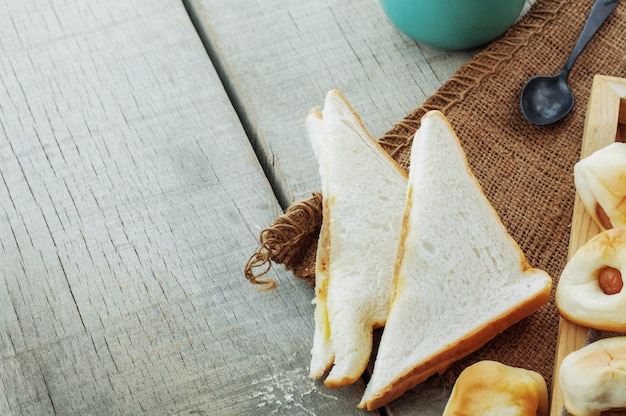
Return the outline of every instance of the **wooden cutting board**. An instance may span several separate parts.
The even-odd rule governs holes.
[[[581,150],[581,159],[602,148],[616,141],[626,142],[626,79],[600,75],[596,75],[593,81],[585,120]],[[565,356],[583,346],[587,335],[587,329],[561,318],[559,328],[552,387],[551,416],[558,416],[562,414],[563,400],[558,380],[558,374],[561,362]],[[587,213],[578,196],[576,195],[573,214],[568,255],[568,259],[586,242],[600,231],[598,227]]]

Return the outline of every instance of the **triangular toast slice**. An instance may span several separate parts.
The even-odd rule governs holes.
[[[506,231],[497,214],[484,195],[482,189],[469,168],[464,152],[450,124],[439,111],[431,111],[424,116],[412,145],[409,180],[404,221],[393,284],[395,290],[389,314],[379,347],[373,372],[359,407],[373,410],[391,401],[437,372],[442,372],[454,362],[478,349],[494,337],[544,304],[550,296],[552,280],[544,271],[531,268],[519,247]]]
[[[315,329],[310,372],[311,378],[319,378],[332,366],[331,370],[324,384],[331,387],[345,386],[358,380],[368,363],[372,349],[373,328],[383,326],[388,315],[389,297],[397,246],[401,228],[407,182],[407,175],[368,133],[357,115],[341,93],[334,90],[326,94],[323,111],[314,110],[308,115],[305,123],[313,150],[319,163],[323,201],[323,222],[317,252],[316,270]]]

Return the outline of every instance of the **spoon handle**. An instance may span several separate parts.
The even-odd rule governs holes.
[[[562,72],[569,73],[579,55],[593,36],[615,8],[617,6],[618,0],[596,0],[593,6],[576,44],[564,66]]]

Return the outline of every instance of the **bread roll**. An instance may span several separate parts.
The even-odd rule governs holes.
[[[577,163],[574,168],[574,176],[576,188],[579,196],[588,213],[601,229],[608,229],[626,224],[626,143],[615,142],[595,152]]]
[[[538,373],[530,370],[508,366],[494,361],[481,361],[468,367],[461,373],[456,382],[442,416],[531,416],[548,416],[549,412],[548,390],[544,378]]]
[[[599,340],[571,353],[562,361],[558,375],[565,407],[574,416],[598,416],[604,411],[622,409],[626,408],[626,336]]]
[[[557,308],[560,314],[569,320],[583,326],[609,331],[626,332],[626,291],[622,290],[623,282],[620,277],[626,269],[626,225],[617,228],[606,230],[598,234],[577,250],[568,262],[563,271],[557,286],[555,299]]]

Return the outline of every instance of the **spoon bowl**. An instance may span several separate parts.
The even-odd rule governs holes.
[[[574,104],[574,96],[567,84],[567,80],[574,63],[584,48],[617,5],[618,0],[596,0],[579,37],[570,55],[561,71],[555,75],[549,76],[537,76],[530,79],[523,88],[520,99],[520,106],[523,114],[527,120],[536,125],[547,125],[560,120],[570,112]]]
[[[553,123],[561,119],[573,108],[574,102],[574,96],[567,84],[567,74],[562,71],[558,74],[553,76],[537,76],[530,79],[524,86],[521,96],[520,104],[526,118],[532,123],[536,125],[545,125]]]

